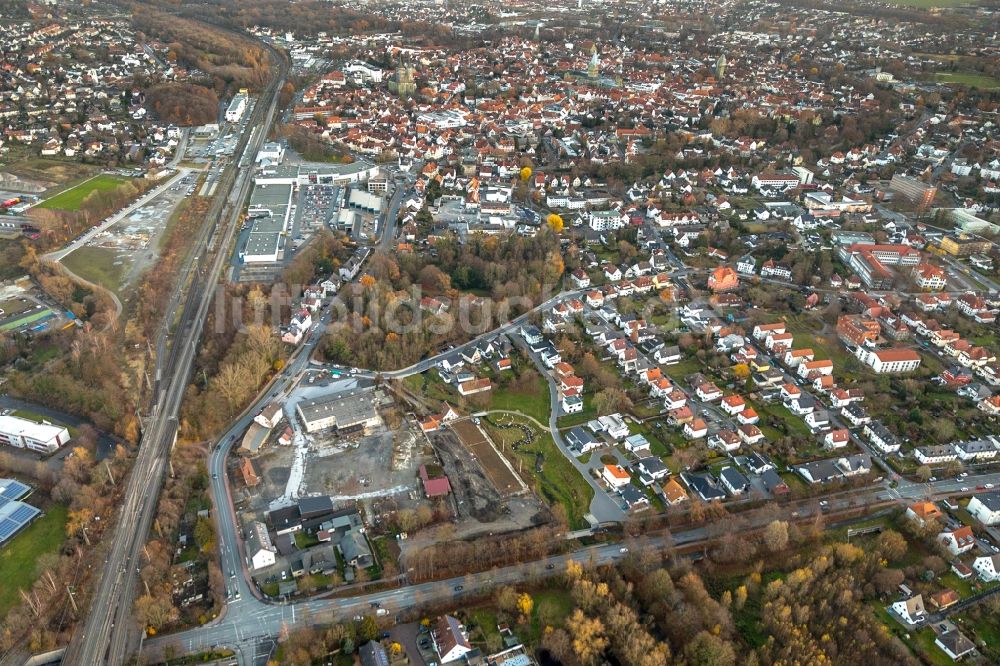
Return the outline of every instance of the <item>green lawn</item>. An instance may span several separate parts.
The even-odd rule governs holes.
[[[998,663],[997,659],[1000,659],[1000,619],[995,615],[989,615],[984,613],[978,621],[971,625],[972,629],[971,634],[969,638],[975,641],[982,641],[986,646],[984,650],[984,655],[994,663]],[[963,628],[968,628],[970,624],[966,623]]]
[[[546,626],[560,627],[564,620],[569,617],[574,607],[574,603],[568,591],[562,589],[554,588],[538,592],[534,596],[534,605],[529,631],[524,635],[518,635],[529,645],[538,645]]]
[[[778,432],[766,425],[767,416],[771,416],[777,419],[783,423],[789,435],[794,435],[811,438],[811,432],[803,419],[793,414],[785,407],[778,403],[768,403],[762,402],[753,404],[753,406],[760,416],[762,424],[758,424],[762,431],[771,438]]]
[[[996,90],[1000,89],[1000,80],[991,76],[972,72],[940,72],[935,74],[934,78],[936,82],[944,84],[952,84],[961,85],[988,90]]]
[[[515,382],[505,388],[498,385],[494,387],[490,408],[494,410],[505,410],[517,412],[533,417],[543,424],[547,424],[550,412],[550,399],[547,382],[544,377],[539,376],[533,390],[520,390],[514,387]]]
[[[14,537],[0,553],[0,580],[5,581],[0,587],[0,618],[20,601],[20,590],[29,588],[34,582],[37,576],[35,568],[38,558],[46,553],[55,552],[60,548],[66,537],[65,528],[68,510],[64,505],[53,505],[48,508],[47,512],[26,529]]]
[[[42,202],[38,207],[67,210],[78,210],[87,196],[96,191],[112,191],[122,184],[127,183],[128,179],[117,176],[102,174],[88,180],[76,186],[62,192]]]
[[[106,248],[85,246],[76,250],[62,260],[66,268],[81,278],[117,293],[121,289],[126,267],[124,263],[117,263],[120,255],[117,251]]]
[[[522,475],[549,504],[560,504],[565,508],[572,530],[587,526],[583,516],[588,513],[594,490],[558,448],[548,432],[542,432],[530,446],[521,448],[515,452],[508,446],[502,447],[506,455],[513,458],[515,468],[519,467]],[[503,442],[508,445],[520,439],[523,435],[519,429],[499,429],[487,424],[487,429],[496,442]],[[537,454],[541,454],[543,461],[539,472],[537,467]],[[532,428],[538,430],[535,426],[529,423]]]
[[[689,375],[698,372],[704,372],[705,368],[697,358],[689,357],[676,364],[668,366],[664,366],[664,372],[676,383],[683,382],[684,378]]]

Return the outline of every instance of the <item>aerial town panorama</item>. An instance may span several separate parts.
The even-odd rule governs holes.
[[[0,666],[190,665],[287,666],[808,666],[1000,664],[1000,3],[996,0],[471,0],[213,0],[0,0]]]

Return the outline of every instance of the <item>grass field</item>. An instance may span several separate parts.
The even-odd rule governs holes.
[[[0,587],[0,618],[20,600],[19,591],[30,587],[36,579],[35,569],[38,558],[46,553],[57,551],[65,539],[65,527],[68,509],[61,505],[53,505],[29,527],[14,537],[4,549],[0,551],[0,580],[5,581]]]
[[[118,253],[112,249],[85,246],[78,249],[64,258],[62,262],[69,270],[85,280],[98,284],[114,292],[118,293],[121,289],[126,267],[124,263],[115,265],[118,258]]]
[[[66,210],[78,210],[84,200],[93,191],[110,191],[116,189],[119,185],[128,182],[126,178],[103,174],[94,177],[76,186],[62,192],[46,200],[37,207],[42,208],[48,208]]]
[[[34,303],[27,300],[23,301],[19,299],[10,299],[8,300],[0,301],[0,308],[3,312],[2,316],[11,317],[26,312],[34,307]]]
[[[935,74],[934,78],[936,82],[944,84],[954,84],[961,85],[988,90],[1000,90],[1000,80],[990,76],[971,72],[945,72]]]
[[[542,423],[547,423],[550,412],[550,399],[547,380],[539,375],[536,385],[529,390],[518,389],[513,386],[504,387],[496,386],[493,390],[492,400],[489,409],[514,411],[533,417]]]

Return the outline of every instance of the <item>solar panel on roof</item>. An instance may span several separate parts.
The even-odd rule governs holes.
[[[9,499],[18,499],[30,490],[30,487],[16,480],[9,480],[0,490],[0,496]]]
[[[1,508],[6,504],[11,501],[7,498],[2,496],[0,496],[0,508]]]
[[[40,513],[40,512],[37,508],[27,505],[22,505],[14,510],[8,518],[8,519],[17,523],[24,523]]]
[[[19,528],[19,525],[7,520],[0,522],[0,543],[12,536]]]

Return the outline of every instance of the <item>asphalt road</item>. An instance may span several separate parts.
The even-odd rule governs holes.
[[[373,602],[388,610],[391,617],[400,611],[432,603],[453,600],[486,592],[495,585],[514,584],[561,573],[569,559],[598,564],[613,562],[625,556],[621,548],[634,548],[630,543],[581,548],[571,553],[450,579],[406,586],[400,588],[348,598],[328,598],[281,604],[264,602],[248,594],[251,590],[242,573],[242,557],[230,555],[226,562],[235,563],[234,557],[240,557],[236,580],[242,592],[240,600],[229,603],[224,614],[211,624],[170,635],[160,636],[145,642],[146,655],[157,657],[169,646],[178,654],[194,654],[218,647],[227,647],[236,651],[240,665],[266,664],[267,654],[259,651],[283,631],[295,625],[337,622],[373,613]],[[949,480],[930,484],[901,483],[899,488],[891,489],[886,485],[876,485],[828,495],[822,508],[818,503],[822,498],[813,498],[783,505],[780,510],[786,520],[810,520],[817,511],[833,514],[902,498],[907,501],[927,497],[940,498],[957,491],[958,484]],[[668,537],[655,536],[642,539],[646,546],[657,549],[694,544],[720,536],[712,525],[708,524],[677,532]],[[1000,483],[1000,473],[966,478],[966,484]],[[759,527],[773,519],[772,515],[761,515],[751,527]],[[217,459],[213,456],[212,471],[218,470]],[[222,541],[230,541],[224,534]]]

